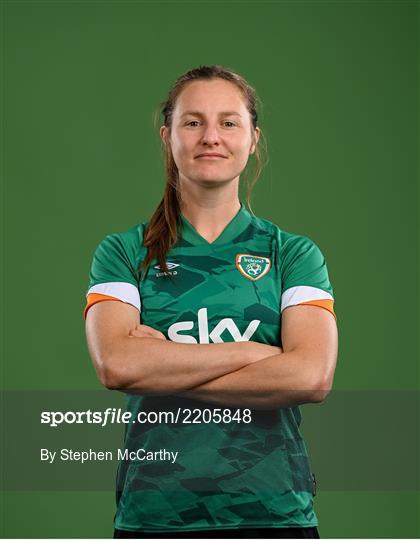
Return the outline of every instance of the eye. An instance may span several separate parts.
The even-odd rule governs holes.
[[[223,124],[230,128],[233,127],[237,126],[236,125],[234,122],[230,121],[224,121]],[[195,120],[191,121],[187,121],[185,125],[195,127],[197,127],[193,124],[199,124],[199,121]]]

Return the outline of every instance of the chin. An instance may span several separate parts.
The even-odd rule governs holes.
[[[182,171],[181,178],[184,177],[186,182],[198,185],[205,187],[216,187],[231,182],[238,177],[241,171],[225,172],[212,170],[203,171],[199,171],[195,170],[193,171]]]
[[[213,177],[210,177],[202,176],[195,179],[193,179],[193,182],[197,183],[206,187],[217,186],[221,185],[222,184],[227,184],[233,181],[236,177],[237,176],[231,176],[227,177],[225,176],[217,178]]]

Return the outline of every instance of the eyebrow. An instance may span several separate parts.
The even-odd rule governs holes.
[[[233,115],[242,117],[240,116],[243,116],[234,111],[227,111],[219,113],[219,116],[233,116]],[[202,116],[204,115],[201,112],[197,111],[185,111],[181,116],[181,117],[189,115]]]

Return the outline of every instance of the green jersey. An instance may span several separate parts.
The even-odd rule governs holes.
[[[150,421],[128,423],[125,430],[124,451],[135,459],[121,459],[118,466],[116,528],[131,531],[140,529],[149,532],[197,531],[221,528],[310,527],[319,525],[313,506],[314,482],[304,441],[299,429],[301,418],[299,407],[266,410],[218,405],[174,395],[159,396],[130,394],[126,396],[128,411],[136,418],[143,413]],[[154,260],[145,276],[140,274],[139,267],[146,254],[143,237],[147,221],[124,232],[106,236],[96,249],[92,263],[85,313],[96,302],[114,299],[129,303],[138,309],[141,322],[160,331],[171,341],[192,344],[251,341],[281,346],[281,311],[292,305],[311,304],[330,311],[334,317],[333,294],[324,257],[315,243],[307,237],[286,232],[270,221],[254,217],[241,202],[241,208],[216,240],[210,243],[201,236],[182,214],[178,239],[167,255],[168,277]],[[156,421],[149,415],[160,411],[171,412],[176,421]],[[159,459],[147,460],[146,455],[153,455]]]

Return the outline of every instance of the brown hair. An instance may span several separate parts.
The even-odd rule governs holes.
[[[152,260],[156,258],[160,267],[164,272],[168,272],[166,261],[166,254],[175,243],[177,239],[177,232],[180,225],[180,193],[178,183],[178,169],[173,158],[169,144],[163,143],[166,179],[165,191],[162,199],[149,222],[144,235],[144,246],[148,248],[147,254],[140,266],[145,275]],[[257,111],[257,101],[261,105],[260,101],[253,87],[249,85],[245,79],[231,70],[219,65],[201,66],[190,70],[178,78],[171,89],[166,100],[158,105],[165,120],[164,124],[170,131],[172,124],[172,118],[177,99],[181,92],[189,82],[199,80],[209,80],[219,78],[234,83],[242,93],[245,99],[246,105],[251,117],[251,122],[254,129],[257,125],[258,116]],[[252,190],[261,173],[263,166],[261,153],[258,142],[255,148],[255,169],[253,177],[247,184],[247,205],[251,212],[250,199]],[[155,124],[158,119],[155,112]]]

